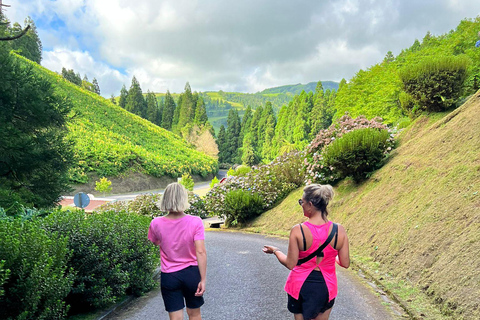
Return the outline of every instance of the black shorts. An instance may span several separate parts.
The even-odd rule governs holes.
[[[288,296],[288,302],[287,307],[289,311],[295,314],[303,314],[303,319],[308,320],[316,318],[319,314],[324,312],[333,307],[335,299],[329,302],[329,296],[328,289],[321,271],[313,270],[307,278],[302,286],[298,301],[289,295]]]
[[[167,312],[172,312],[180,310],[184,308],[186,303],[187,308],[194,309],[199,308],[204,304],[204,300],[202,296],[198,297],[194,295],[197,290],[201,278],[198,266],[190,266],[186,268],[172,273],[161,273],[161,291],[164,302],[165,308]]]

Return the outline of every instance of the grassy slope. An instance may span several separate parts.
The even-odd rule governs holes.
[[[165,175],[175,176],[190,169],[195,174],[205,175],[217,171],[217,166],[216,160],[197,151],[184,140],[178,136],[151,123],[113,104],[108,100],[81,88],[65,80],[59,75],[21,57],[17,57],[28,63],[32,64],[37,72],[49,80],[55,87],[58,94],[68,97],[73,103],[73,111],[76,115],[69,125],[70,131],[69,135],[76,143],[75,151],[78,158],[78,164],[76,172],[77,180],[85,179],[86,173],[96,171],[98,175],[117,175],[135,169],[157,177]]]
[[[424,314],[427,319],[453,318],[458,319],[479,319],[480,272],[480,91],[464,105],[451,113],[419,118],[400,137],[401,143],[387,164],[362,185],[356,186],[345,180],[336,187],[336,195],[331,207],[331,218],[346,226],[351,243],[354,260],[368,269],[392,291],[409,304],[417,315]],[[286,235],[292,225],[304,219],[296,201],[303,194],[300,188],[291,194],[282,204],[259,217],[250,227],[252,231],[274,233]]]

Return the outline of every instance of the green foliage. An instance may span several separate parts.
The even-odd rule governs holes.
[[[195,215],[193,216],[198,216],[203,219],[207,217],[208,217],[208,213],[206,209],[205,201],[201,197],[196,194],[192,192],[189,192],[188,195],[189,202],[190,204],[190,208],[186,210],[185,211],[186,214]]]
[[[335,105],[337,110],[334,119],[338,119],[347,111],[354,117],[364,114],[368,119],[377,116],[382,117],[386,123],[391,124],[395,123],[406,114],[414,113],[423,106],[412,104],[400,96],[403,86],[399,76],[399,70],[415,68],[419,61],[442,59],[442,57],[464,55],[469,57],[472,62],[468,67],[466,73],[466,79],[460,90],[454,90],[466,96],[470,95],[478,90],[480,81],[480,50],[473,45],[480,29],[480,17],[473,19],[466,19],[460,22],[456,29],[444,35],[434,36],[428,33],[422,41],[415,40],[412,46],[404,50],[396,57],[387,54],[387,59],[380,63],[373,66],[366,70],[361,70],[347,83],[341,83],[337,95]],[[453,74],[448,76],[443,75],[440,79],[441,82],[449,81],[455,78]],[[399,107],[401,103],[409,111],[404,111]],[[451,94],[443,93],[444,99]],[[450,101],[446,104],[452,104],[456,101]],[[454,79],[453,83],[460,82]],[[448,101],[442,101],[443,105]],[[442,100],[439,95],[438,99]]]
[[[249,191],[245,191],[241,189],[237,189],[231,191],[227,193],[225,198],[226,224],[228,226],[232,225],[236,225],[237,223],[242,224],[255,217],[259,215],[263,210],[263,201],[260,195]]]
[[[411,96],[415,104],[427,111],[442,111],[452,106],[460,96],[462,92],[464,83],[466,79],[468,67],[470,63],[470,59],[466,56],[433,56],[431,57],[426,57],[417,64],[404,67],[399,73],[405,92]],[[405,101],[406,99],[402,96],[402,107],[411,109],[412,104]]]
[[[213,188],[218,182],[219,184],[219,181],[217,177],[215,176],[212,180],[209,186],[211,188]]]
[[[73,105],[72,112],[76,115],[68,123],[69,131],[68,138],[75,141],[75,168],[70,172],[71,178],[76,183],[88,183],[87,173],[94,172],[99,176],[117,176],[133,171],[139,171],[156,177],[169,176],[176,178],[188,169],[193,174],[204,176],[218,171],[216,160],[196,150],[175,134],[171,133],[112,104],[108,100],[62,80],[58,75],[35,64],[33,70],[54,85],[56,94],[69,97]]]
[[[222,216],[226,218],[230,214],[225,205],[225,198],[228,193],[233,190],[241,190],[259,195],[262,200],[262,210],[267,210],[271,208],[285,197],[290,192],[304,183],[303,165],[304,153],[296,151],[276,158],[271,163],[254,168],[244,176],[235,176],[231,175],[222,183],[217,184],[206,194],[206,208],[209,214]]]
[[[101,307],[113,302],[118,297],[128,293],[139,295],[153,288],[155,283],[151,276],[158,262],[158,251],[156,247],[146,241],[148,226],[151,221],[151,217],[125,213],[109,212],[85,216],[84,212],[79,211],[58,211],[51,214],[42,221],[43,227],[50,232],[68,238],[68,248],[72,253],[72,257],[68,263],[68,267],[76,271],[75,281],[72,289],[66,300],[71,306],[74,312]]]
[[[67,245],[68,241],[66,237],[56,234],[50,234],[41,227],[40,221],[36,219],[25,222],[18,219],[0,221],[0,261],[2,261],[0,269],[0,286],[3,281],[4,296],[0,295],[0,319],[64,319],[68,310],[65,299],[73,284],[75,274],[67,264],[72,254]]]
[[[231,167],[230,167],[226,174],[227,177],[232,176],[236,175],[235,174],[235,169],[234,169]]]
[[[164,215],[165,213],[160,210],[156,204],[161,198],[161,194],[140,194],[135,199],[128,201],[116,201],[110,202],[99,207],[95,211],[99,213],[107,212],[128,213],[153,217]]]
[[[102,177],[100,180],[95,182],[96,185],[95,190],[104,194],[111,191],[112,189],[111,184],[113,183],[105,177]]]
[[[379,130],[371,128],[365,128],[352,131],[347,133],[340,138],[335,140],[324,149],[322,153],[324,166],[333,167],[339,179],[351,176],[355,182],[360,182],[369,176],[372,171],[379,168],[384,157],[385,152],[388,147],[389,132],[386,130]]]
[[[29,17],[24,20],[25,26],[30,25],[30,28],[25,35],[11,42],[12,49],[16,51],[17,53],[34,62],[40,64],[42,57],[42,44],[38,34],[36,26],[33,20]],[[18,23],[14,23],[14,24],[10,31],[13,34],[19,34],[23,28]]]
[[[239,177],[245,176],[247,173],[251,171],[251,167],[244,165],[239,165],[235,170],[235,171],[233,175]]]
[[[180,181],[179,183],[185,187],[188,191],[193,191],[194,183],[193,179],[189,173],[187,172],[185,172],[182,176]]]
[[[4,286],[10,275],[11,271],[8,269],[4,269],[5,262],[6,261],[2,260],[0,262],[0,297],[2,297],[5,293],[3,286]]]
[[[52,206],[63,192],[69,189],[68,170],[72,164],[72,145],[70,139],[66,139],[68,114],[72,106],[71,102],[55,91],[49,80],[35,72],[36,63],[10,55],[3,41],[0,45],[0,193],[0,206],[8,208],[17,202],[30,206],[45,207]]]
[[[349,170],[341,171],[341,164],[334,166],[329,163],[325,162],[325,150],[334,142],[351,132],[369,128],[379,131],[389,131],[387,126],[382,124],[380,118],[375,118],[371,120],[366,119],[363,115],[353,119],[347,113],[327,129],[320,131],[313,141],[308,145],[305,161],[305,169],[307,177],[307,183],[317,182],[322,183],[333,183],[345,177],[345,173],[351,174]],[[389,134],[386,141],[382,146],[382,154],[386,154],[391,151],[394,146],[395,142],[393,138],[393,134]],[[350,152],[348,156],[351,157],[356,156],[354,151],[345,147],[346,151]],[[359,153],[364,152],[361,145],[358,147]],[[329,158],[331,162],[333,158]]]
[[[134,76],[127,96],[125,108],[126,110],[139,116],[145,119],[146,115],[146,103],[139,83],[135,76]]]

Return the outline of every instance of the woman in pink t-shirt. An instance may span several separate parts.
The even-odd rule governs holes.
[[[161,264],[161,290],[166,310],[169,314],[170,320],[183,320],[183,310],[186,304],[189,320],[201,320],[200,308],[204,303],[203,295],[205,291],[207,259],[204,241],[204,228],[203,223],[199,217],[188,215],[183,212],[189,207],[187,190],[181,185],[177,183],[167,185],[159,206],[161,210],[169,214],[165,216],[156,218],[151,222],[148,233],[148,239],[160,248]]]
[[[337,295],[337,282],[335,268],[335,263],[347,269],[350,263],[348,239],[344,227],[331,222],[327,218],[328,214],[327,207],[329,202],[333,197],[333,188],[329,185],[312,184],[305,187],[303,195],[299,202],[302,207],[304,216],[308,218],[306,222],[295,226],[291,229],[287,256],[276,247],[265,245],[263,251],[268,254],[274,254],[282,264],[291,270],[284,289],[288,294],[288,310],[293,313],[295,320],[324,320],[328,319]]]

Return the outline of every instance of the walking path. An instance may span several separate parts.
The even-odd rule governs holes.
[[[206,233],[206,243],[208,259],[207,278],[207,289],[205,295],[205,304],[202,308],[202,318],[208,320],[278,319],[294,319],[286,307],[287,297],[283,287],[289,271],[277,262],[274,256],[264,254],[261,250],[264,244],[272,244],[277,246],[286,252],[287,240],[259,235],[231,232],[211,231]],[[403,317],[397,307],[387,300],[384,300],[369,287],[352,271],[338,268],[339,294],[332,312],[330,319],[381,320],[399,319]],[[168,315],[164,310],[160,290],[157,289],[144,296],[134,300],[123,307],[111,313],[106,319],[115,320],[168,320]]]

